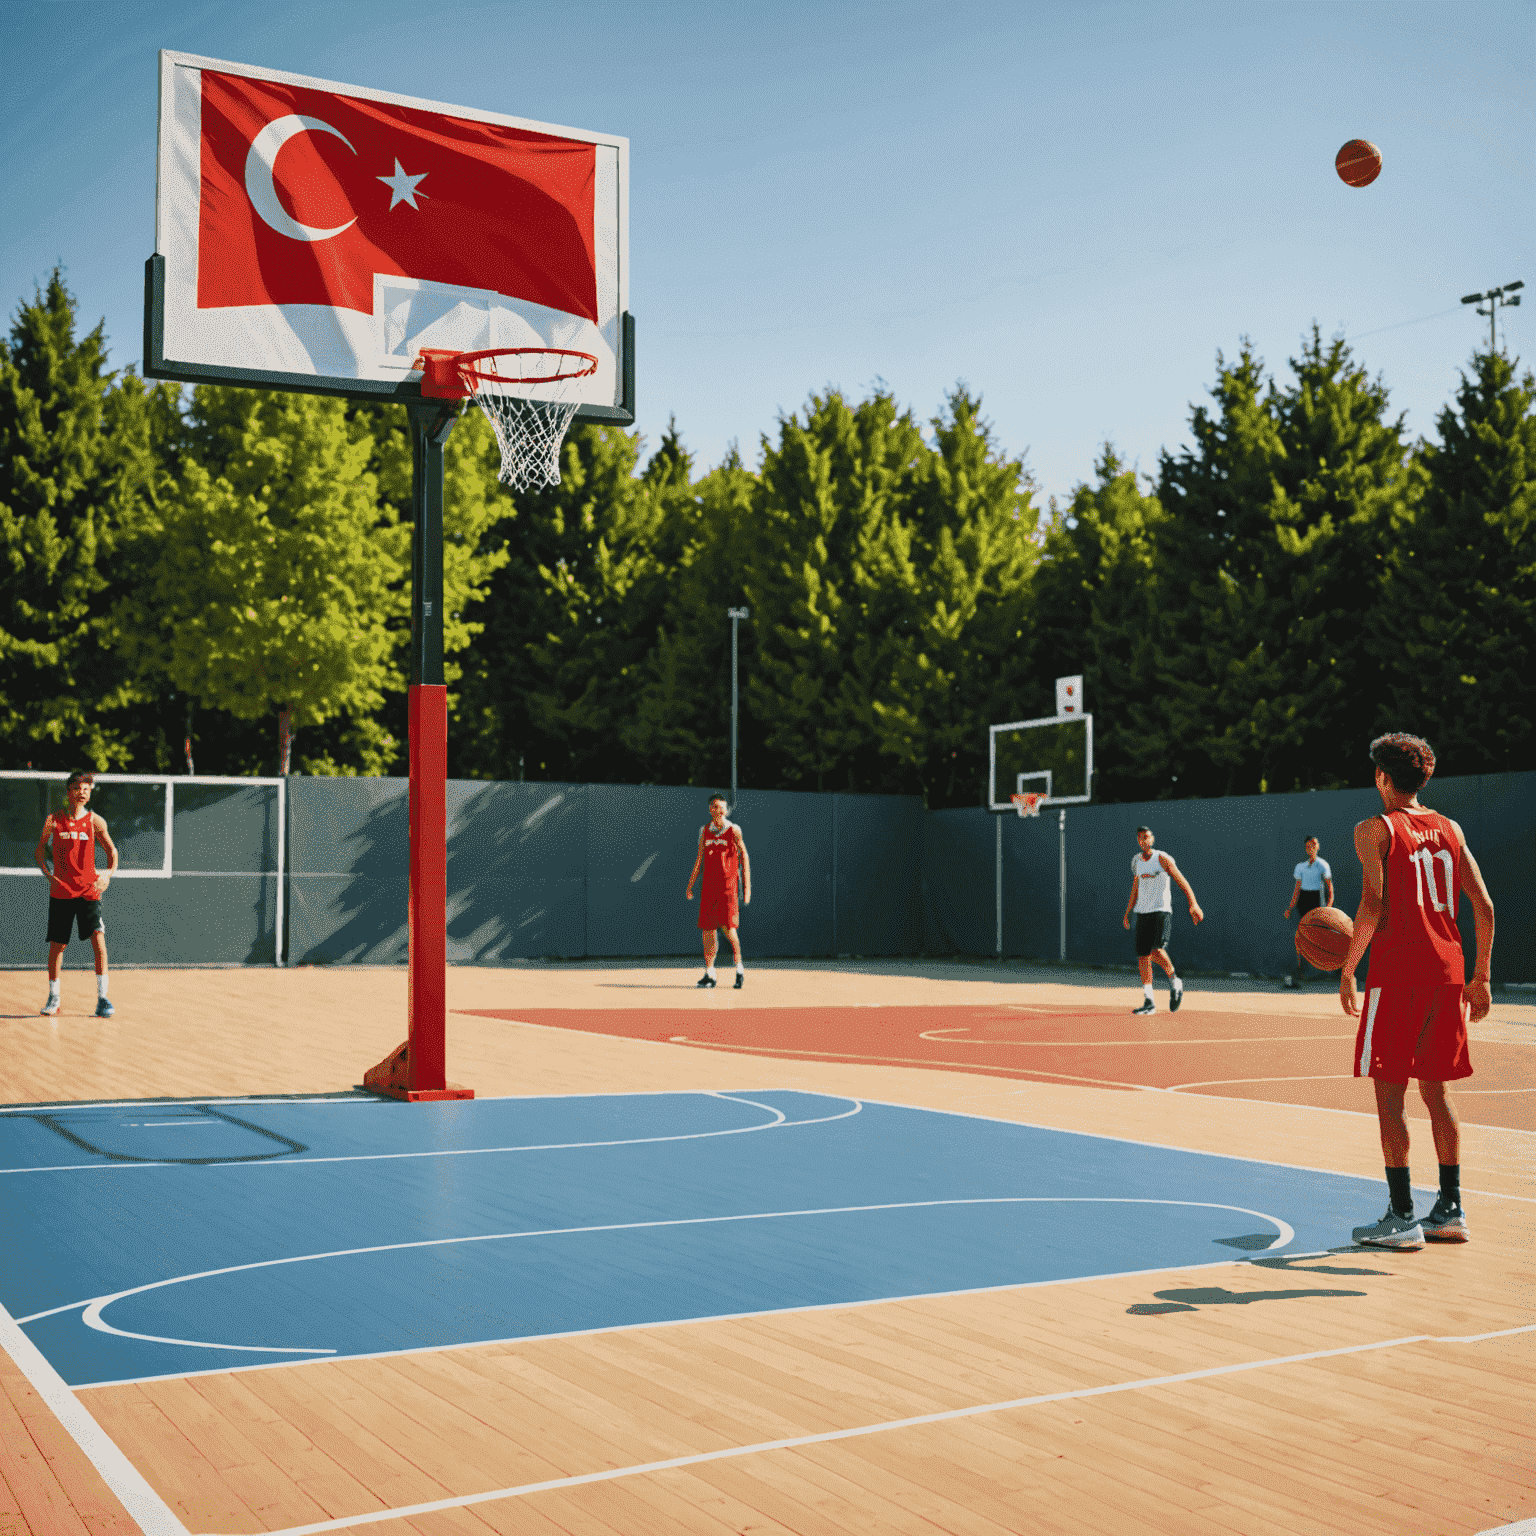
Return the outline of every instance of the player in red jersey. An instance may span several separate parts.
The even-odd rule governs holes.
[[[93,946],[98,996],[96,1017],[109,1018],[115,1011],[107,996],[108,959],[100,901],[118,864],[118,855],[103,818],[87,809],[94,787],[94,774],[81,771],[70,776],[66,788],[67,808],[49,814],[35,849],[35,862],[51,884],[47,933],[49,993],[41,1014],[51,1016],[60,1012],[60,963],[74,927]],[[95,848],[99,842],[108,855],[108,871],[95,870]],[[45,855],[52,843],[51,870]]]
[[[692,900],[694,884],[702,869],[703,877],[698,925],[701,930],[706,971],[697,986],[712,989],[716,984],[714,963],[717,950],[717,928],[725,928],[735,961],[735,989],[743,988],[744,975],[738,931],[739,923],[737,892],[739,877],[743,885],[743,904],[751,904],[750,864],[740,829],[727,819],[727,803],[724,796],[714,795],[709,802],[710,821],[701,829],[695,862],[687,884],[685,900]]]
[[[1459,824],[1419,804],[1418,793],[1434,772],[1435,756],[1425,740],[1394,733],[1373,740],[1370,750],[1384,813],[1357,825],[1354,840],[1362,864],[1362,895],[1340,981],[1340,998],[1347,1015],[1362,1017],[1356,1037],[1354,1075],[1373,1079],[1391,1205],[1380,1223],[1353,1230],[1354,1241],[1393,1248],[1419,1249],[1425,1241],[1468,1241],[1469,1234],[1459,1190],[1459,1123],[1446,1083],[1471,1075],[1466,1025],[1489,1014],[1494,909],[1481,874]],[[1409,1140],[1404,1105],[1408,1078],[1416,1078],[1429,1115],[1440,1168],[1440,1197],[1422,1223],[1414,1219],[1408,1162]],[[1459,894],[1467,895],[1475,916],[1477,955],[1472,979],[1468,982],[1456,916]],[[1362,1015],[1354,973],[1368,945],[1371,953]]]

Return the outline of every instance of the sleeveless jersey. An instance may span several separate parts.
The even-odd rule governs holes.
[[[737,887],[739,860],[734,824],[727,819],[718,831],[708,822],[703,829],[702,892],[706,895],[721,893],[734,893]]]
[[[1151,860],[1144,859],[1139,853],[1132,858],[1133,875],[1137,881],[1135,911],[1140,914],[1172,911],[1171,880],[1159,857],[1165,850],[1153,848]]]
[[[78,818],[70,818],[65,810],[52,813],[52,865],[56,879],[64,886],[63,898],[91,897],[97,882],[95,863],[95,837],[92,812],[87,807]]]
[[[1465,964],[1456,917],[1459,896],[1460,844],[1451,823],[1437,812],[1425,811],[1415,814],[1400,810],[1382,815],[1391,837],[1384,862],[1386,910],[1371,943],[1367,985],[1432,987],[1465,984]]]

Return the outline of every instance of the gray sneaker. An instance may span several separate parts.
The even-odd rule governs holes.
[[[1441,1242],[1468,1242],[1470,1234],[1465,1215],[1459,1205],[1451,1206],[1442,1196],[1436,1202],[1432,1210],[1422,1221],[1424,1236],[1428,1241]]]
[[[1404,1250],[1416,1250],[1424,1247],[1425,1231],[1413,1215],[1403,1217],[1390,1208],[1377,1224],[1353,1228],[1352,1239],[1355,1243]]]

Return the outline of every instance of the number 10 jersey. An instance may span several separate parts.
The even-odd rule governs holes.
[[[1430,987],[1465,984],[1465,964],[1456,917],[1460,891],[1461,844],[1451,821],[1432,811],[1399,810],[1383,814],[1390,840],[1384,864],[1385,913],[1370,945],[1368,987],[1399,986]]]

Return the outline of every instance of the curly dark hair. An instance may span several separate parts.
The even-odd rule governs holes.
[[[1374,764],[1385,774],[1400,793],[1411,794],[1422,788],[1433,775],[1436,761],[1434,751],[1424,739],[1405,733],[1388,733],[1377,738],[1370,743],[1370,756]]]

